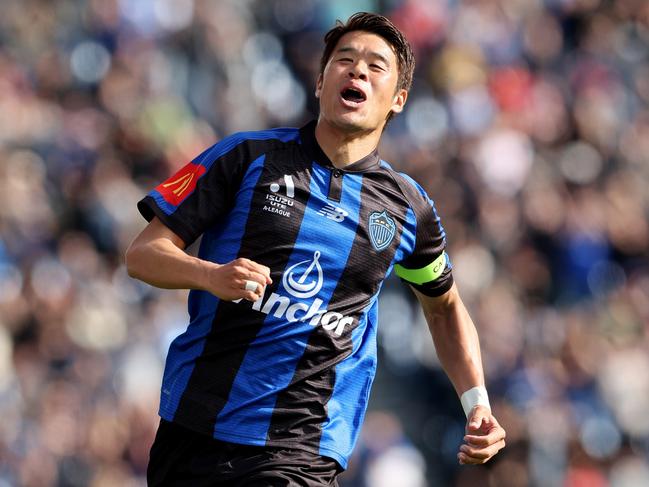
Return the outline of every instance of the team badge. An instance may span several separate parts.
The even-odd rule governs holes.
[[[385,210],[382,212],[374,212],[369,215],[369,233],[371,242],[373,246],[377,251],[381,251],[390,245],[396,233],[396,226],[394,221]]]

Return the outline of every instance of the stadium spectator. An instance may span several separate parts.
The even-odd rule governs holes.
[[[120,256],[143,224],[132,209],[142,193],[180,167],[204,147],[237,130],[299,124],[313,117],[316,105],[311,95],[322,33],[336,20],[361,9],[382,12],[414,38],[418,67],[406,111],[387,127],[382,155],[421,182],[443,214],[456,278],[483,340],[483,357],[493,408],[508,432],[508,447],[490,468],[458,470],[452,446],[460,442],[462,419],[452,390],[441,374],[418,310],[399,281],[387,282],[382,297],[379,370],[370,407],[398,415],[405,435],[422,452],[429,484],[490,485],[649,485],[649,273],[649,67],[649,5],[639,0],[555,0],[470,2],[404,0],[207,2],[198,0],[52,2],[9,0],[0,16],[0,410],[0,485],[67,486],[143,485],[148,452],[157,425],[155,415],[165,351],[186,320],[184,292],[159,292],[128,279]],[[361,485],[363,475],[341,485]]]

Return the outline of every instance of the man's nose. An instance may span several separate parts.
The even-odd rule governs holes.
[[[352,65],[350,69],[349,74],[350,78],[358,78],[364,81],[368,80],[367,79],[367,66],[363,63],[357,62]]]

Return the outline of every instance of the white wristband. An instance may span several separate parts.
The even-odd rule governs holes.
[[[483,386],[476,386],[464,392],[461,396],[460,400],[464,411],[466,416],[468,417],[469,413],[475,406],[480,405],[487,407],[490,411],[490,405],[488,396],[486,388]]]

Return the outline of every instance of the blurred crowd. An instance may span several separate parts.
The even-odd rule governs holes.
[[[343,487],[505,486],[638,487],[649,483],[649,2],[642,0],[91,0],[3,0],[0,23],[0,487],[144,486],[148,451],[156,429],[159,388],[167,345],[186,325],[186,291],[160,291],[128,278],[123,263],[124,250],[144,224],[135,204],[150,189],[214,142],[234,131],[301,125],[318,114],[313,92],[323,35],[335,22],[361,10],[384,13],[403,29],[415,49],[418,69],[405,112],[391,121],[381,146],[381,157],[419,181],[434,199],[446,230],[455,279],[480,332],[486,376],[495,413],[508,432],[508,446],[488,467],[458,467],[455,455],[463,434],[464,420],[458,399],[440,368],[423,318],[409,291],[395,279],[388,280],[381,296],[380,363],[369,414],[350,468],[340,481]]]

